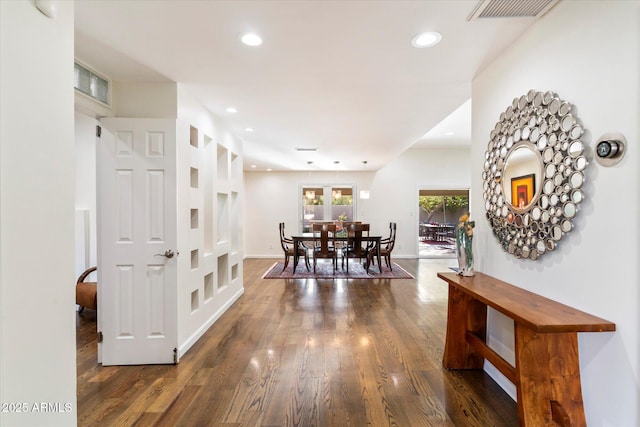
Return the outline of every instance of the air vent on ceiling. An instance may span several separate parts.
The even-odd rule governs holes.
[[[300,147],[296,148],[296,151],[301,152],[313,152],[317,151],[317,148],[311,148]]]
[[[538,18],[548,11],[560,1],[558,0],[480,0],[467,19],[469,21],[475,20],[481,18]]]

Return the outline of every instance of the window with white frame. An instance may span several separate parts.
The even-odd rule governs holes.
[[[300,220],[302,232],[310,232],[312,223],[317,222],[331,221],[338,222],[340,221],[345,222],[355,221],[356,211],[355,207],[356,199],[353,197],[355,193],[355,185],[303,185],[301,188],[300,198],[301,216]]]

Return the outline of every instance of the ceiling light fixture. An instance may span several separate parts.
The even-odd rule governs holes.
[[[241,36],[241,40],[245,45],[254,47],[256,46],[260,46],[262,43],[262,39],[257,34],[253,33],[246,33]]]
[[[253,132],[254,130],[254,128],[250,127],[246,127],[244,130],[247,132]]]
[[[433,46],[440,42],[441,38],[441,34],[437,32],[425,32],[417,35],[412,39],[411,43],[414,47],[418,48],[422,48],[429,47]]]
[[[227,107],[225,111],[232,114],[237,113],[237,109],[233,107]]]

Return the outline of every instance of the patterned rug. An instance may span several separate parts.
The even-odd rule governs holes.
[[[383,264],[382,272],[381,274],[378,265],[371,266],[368,273],[365,270],[364,266],[355,260],[350,261],[348,275],[345,267],[343,270],[339,261],[335,274],[332,270],[332,265],[330,260],[319,260],[316,269],[316,273],[313,272],[313,263],[311,260],[311,268],[308,272],[302,259],[296,269],[295,274],[292,270],[294,262],[290,262],[286,269],[283,271],[284,262],[277,262],[270,267],[262,277],[265,279],[301,279],[309,278],[324,279],[335,279],[339,278],[354,279],[414,279],[412,275],[395,263],[392,263],[393,270],[391,270]]]

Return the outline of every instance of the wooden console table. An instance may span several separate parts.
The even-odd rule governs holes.
[[[437,273],[449,285],[446,341],[442,365],[448,369],[483,369],[484,358],[489,361],[516,386],[519,426],[551,426],[554,422],[561,426],[586,426],[582,396],[579,365],[577,332],[615,331],[615,324],[478,272],[472,277],[464,277],[454,273]],[[487,305],[514,320],[515,348],[515,367],[486,345]]]

